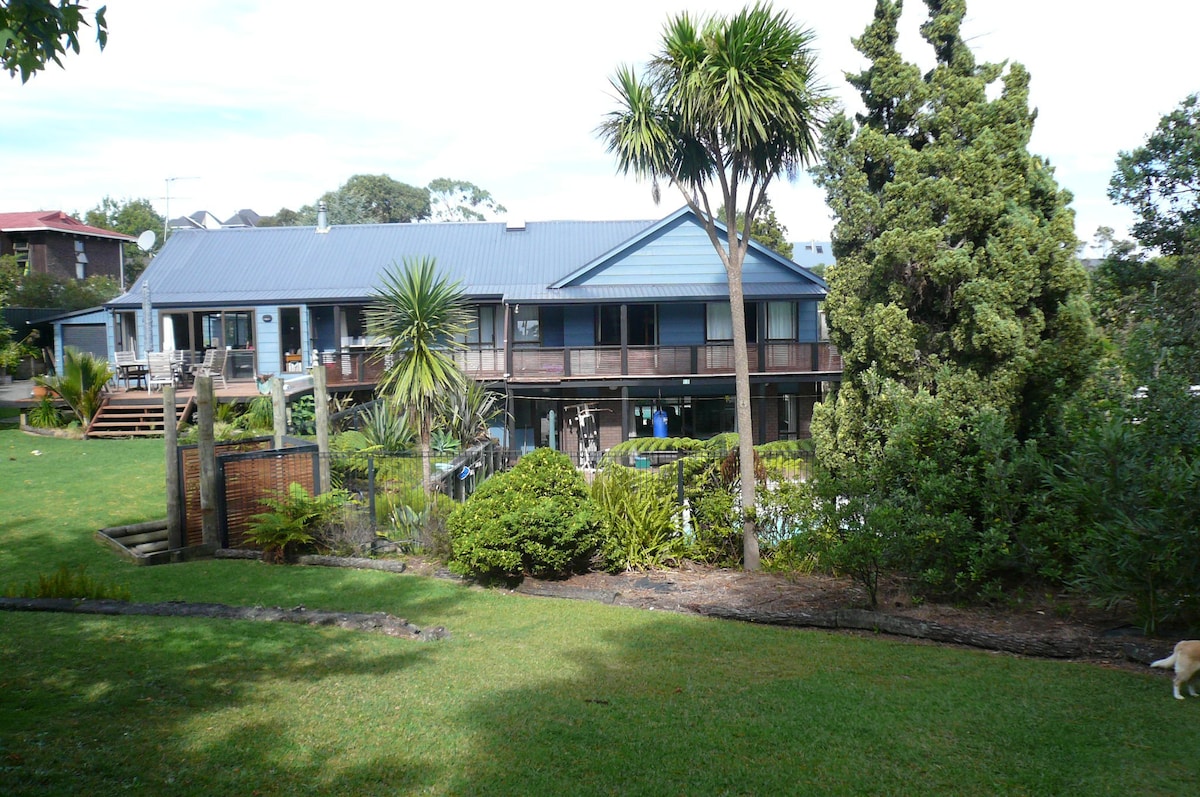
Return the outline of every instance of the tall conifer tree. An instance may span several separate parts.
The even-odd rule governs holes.
[[[1062,404],[1089,370],[1092,336],[1068,193],[1057,186],[1050,167],[1027,149],[1036,113],[1028,108],[1029,75],[1020,64],[978,64],[960,34],[965,0],[926,0],[930,15],[920,31],[935,52],[936,66],[925,75],[896,50],[900,0],[878,0],[873,22],[854,44],[871,62],[866,70],[849,78],[861,92],[866,111],[854,120],[839,115],[825,128],[823,163],[813,171],[837,219],[832,239],[836,265],[826,274],[831,288],[826,306],[830,335],[844,358],[844,378],[836,400],[818,408],[813,421],[820,458],[843,497],[864,490],[872,493],[861,505],[868,529],[889,519],[889,532],[903,543],[905,567],[925,568],[934,587],[961,585],[964,560],[952,557],[933,567],[919,549],[954,539],[978,555],[977,538],[1003,550],[1009,534],[980,486],[985,462],[1003,462],[1027,441],[1054,433]],[[920,540],[920,529],[935,517],[943,531]],[[923,462],[932,481],[920,483]]]

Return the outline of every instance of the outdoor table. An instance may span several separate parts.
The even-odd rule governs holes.
[[[118,367],[119,377],[125,383],[127,390],[132,380],[144,388],[149,369],[148,360],[135,360],[130,362],[120,364]]]

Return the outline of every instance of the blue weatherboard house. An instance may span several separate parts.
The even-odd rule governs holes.
[[[629,437],[662,434],[706,437],[734,429],[732,330],[725,271],[699,220],[686,207],[658,221],[556,221],[527,223],[439,223],[219,229],[176,232],[129,291],[104,307],[109,351],[134,351],[227,349],[225,379],[232,382],[323,365],[332,391],[371,391],[385,366],[365,328],[364,315],[384,269],[414,257],[435,257],[439,272],[460,283],[474,318],[458,361],[465,374],[504,394],[511,418],[503,432],[509,445],[527,447],[552,443],[571,452],[582,428],[605,449]],[[821,306],[827,285],[804,267],[753,243],[743,266],[757,442],[806,437],[812,406],[828,383],[840,380],[840,358],[825,336]]]

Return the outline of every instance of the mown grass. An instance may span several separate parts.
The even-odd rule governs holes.
[[[0,790],[7,794],[573,794],[1158,794],[1195,792],[1200,702],[1174,701],[1162,673],[1135,673],[1076,663],[1040,661],[872,638],[763,627],[584,603],[531,598],[412,576],[216,561],[138,568],[93,541],[95,528],[162,516],[162,442],[65,441],[0,431],[0,584],[27,581],[63,565],[130,586],[135,601],[186,600],[390,612],[422,625],[446,625],[452,638],[426,644],[334,629],[209,620],[0,613]]]

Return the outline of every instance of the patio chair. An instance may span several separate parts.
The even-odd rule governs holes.
[[[138,361],[135,351],[116,351],[114,355],[114,380],[119,383],[124,382],[125,388],[128,389],[133,381],[141,383],[146,374],[146,363]]]
[[[222,348],[215,348],[206,351],[204,361],[195,370],[195,376],[210,376],[213,380],[214,387],[226,388],[227,386],[224,374],[227,356],[227,350]]]
[[[148,368],[148,389],[152,391],[157,387],[161,387],[168,384],[175,385],[175,370],[169,354],[160,352],[152,352],[147,354]]]

